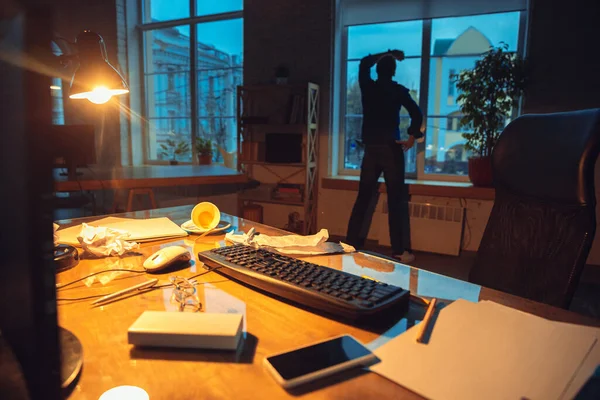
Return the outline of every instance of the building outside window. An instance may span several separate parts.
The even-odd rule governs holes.
[[[510,52],[522,51],[525,24],[524,11],[476,15],[376,23],[360,23],[364,14],[371,18],[373,14],[356,13],[349,18],[356,23],[343,26],[340,43],[343,60],[340,64],[342,81],[339,128],[339,145],[337,170],[339,174],[358,175],[362,158],[362,150],[360,143],[362,112],[358,82],[358,65],[362,57],[391,49],[404,50],[405,60],[398,63],[395,80],[409,89],[411,94],[424,113],[425,142],[417,145],[406,154],[406,177],[442,180],[466,180],[468,172],[467,161],[470,154],[465,148],[462,133],[468,132],[468,127],[460,127],[460,105],[456,100],[458,95],[454,75],[465,69],[472,68],[476,60],[491,47],[506,43]],[[406,136],[406,127],[411,123],[405,109],[401,109],[400,132]],[[370,74],[376,79],[375,67]],[[423,49],[428,49],[428,54],[423,54]]]
[[[144,57],[146,162],[162,161],[165,157],[161,152],[161,144],[165,144],[168,139],[188,143],[192,151],[178,158],[183,162],[194,162],[194,138],[201,137],[212,140],[215,146],[229,152],[236,150],[236,87],[242,84],[243,66],[243,0],[204,1],[200,0],[183,1],[153,0],[142,0],[143,6]],[[216,162],[221,160],[220,151],[214,151],[213,158]]]

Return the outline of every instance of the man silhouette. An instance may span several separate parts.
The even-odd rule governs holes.
[[[361,61],[359,68],[359,84],[361,89],[363,112],[362,137],[364,148],[358,195],[348,224],[347,242],[358,248],[363,247],[371,221],[373,212],[373,201],[377,199],[378,181],[382,171],[387,188],[389,216],[389,229],[392,248],[394,257],[405,263],[415,260],[410,247],[410,222],[408,212],[408,197],[404,181],[405,166],[404,152],[413,147],[415,140],[424,136],[421,128],[423,120],[422,112],[410,95],[408,89],[392,80],[396,69],[396,60],[400,61],[404,60],[404,52],[397,50],[365,56]],[[401,107],[405,107],[411,117],[411,123],[408,129],[409,139],[405,141],[400,141],[399,116]],[[370,69],[376,63],[377,81],[371,80]]]

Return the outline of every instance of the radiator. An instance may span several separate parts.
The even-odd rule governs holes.
[[[459,256],[460,251],[465,213],[464,207],[460,207],[409,202],[409,210],[411,229],[411,245],[413,250],[427,252]],[[388,220],[388,205],[387,200],[385,200],[379,213],[379,245],[390,246],[390,242]]]

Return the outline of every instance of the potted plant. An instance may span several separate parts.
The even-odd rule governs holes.
[[[507,52],[508,44],[502,43],[497,47],[492,47],[480,60],[476,61],[474,68],[469,70],[464,70],[455,76],[456,86],[460,93],[457,100],[463,115],[460,121],[460,126],[471,131],[461,134],[466,141],[465,148],[471,151],[472,156],[468,161],[469,178],[475,186],[492,186],[491,153],[512,111],[518,104],[518,98],[522,92],[525,85],[525,72],[523,60],[517,54]]]
[[[162,150],[160,154],[164,157],[172,156],[171,160],[168,162],[172,165],[177,165],[178,163],[177,157],[178,158],[186,154],[191,150],[188,142],[181,140],[177,141],[174,139],[167,139],[166,144],[164,142],[160,145]]]
[[[211,164],[212,160],[213,152],[212,143],[210,139],[205,139],[199,136],[196,140],[196,145],[195,145],[197,153],[198,161],[199,165],[207,165]]]

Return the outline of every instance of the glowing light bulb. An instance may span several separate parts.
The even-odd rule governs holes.
[[[86,99],[95,104],[103,104],[109,101],[112,97],[128,93],[130,91],[127,89],[109,89],[104,86],[97,86],[92,91],[73,94],[69,96],[72,99]]]
[[[103,86],[95,87],[92,91],[87,93],[87,99],[91,102],[95,104],[103,104],[107,102],[111,99],[112,95],[111,91],[107,88]]]

